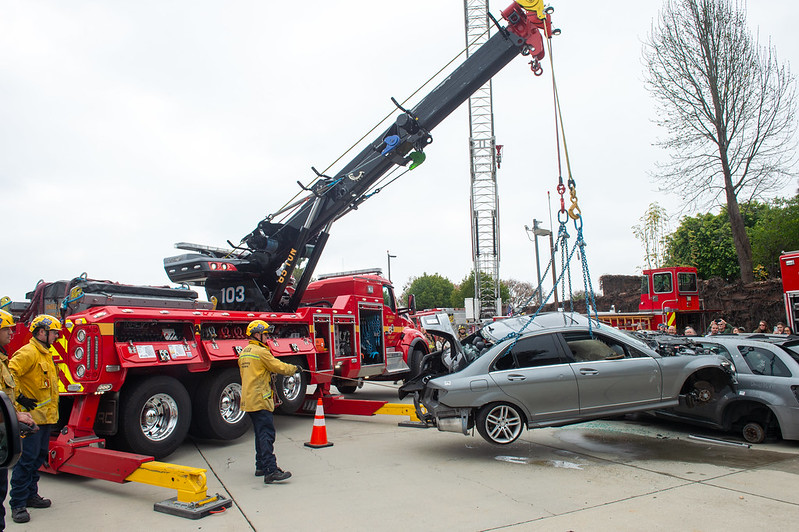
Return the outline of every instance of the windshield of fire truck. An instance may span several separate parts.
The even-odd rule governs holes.
[[[681,272],[677,274],[678,282],[678,289],[680,293],[695,293],[698,291],[697,286],[697,277],[695,273],[687,272]]]

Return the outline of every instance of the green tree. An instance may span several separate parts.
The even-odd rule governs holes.
[[[728,216],[723,208],[717,216],[711,213],[682,218],[679,228],[666,238],[667,254],[666,266],[680,265],[695,266],[701,278],[720,277],[730,280],[737,278],[739,273]],[[752,245],[754,263],[770,277],[779,277],[779,256],[783,251],[799,249],[799,195],[789,199],[776,199],[769,203],[753,202],[741,204],[742,217]]]
[[[767,205],[763,205],[755,224],[750,230],[754,264],[763,266],[770,277],[780,277],[779,257],[782,252],[799,249],[799,195],[787,200],[778,199]]]
[[[729,222],[725,213],[716,214],[708,213],[690,217],[684,217],[681,221],[680,226],[667,238],[667,257],[666,266],[696,266],[700,278],[720,277],[730,280],[738,277],[740,271],[738,265]]]
[[[771,45],[762,48],[747,28],[745,7],[736,0],[667,0],[644,46],[647,86],[659,105],[656,123],[665,129],[668,136],[658,144],[670,151],[670,162],[662,167],[657,175],[664,190],[680,195],[686,205],[705,206],[724,204],[730,225],[730,232],[742,281],[753,281],[752,249],[738,198],[757,199],[782,189],[787,177],[792,175],[795,162],[795,81],[787,66],[778,62],[775,49]],[[719,244],[711,238],[708,243]]]
[[[451,281],[437,273],[430,275],[425,272],[422,276],[412,278],[404,287],[401,299],[406,302],[408,294],[415,294],[416,306],[419,310],[433,308],[446,307],[450,306],[452,295],[455,288]]]
[[[450,306],[457,308],[463,308],[465,298],[475,298],[475,273],[473,269],[455,288],[452,294],[450,302]],[[502,298],[503,304],[508,302],[511,298],[510,291],[508,287],[504,281],[500,281],[500,297]]]

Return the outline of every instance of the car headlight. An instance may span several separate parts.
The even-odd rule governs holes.
[[[84,365],[81,364],[77,366],[75,371],[76,375],[78,378],[82,378],[85,374],[86,368]]]
[[[85,329],[80,329],[76,332],[75,337],[77,342],[81,343],[85,341],[86,337],[86,333]]]
[[[85,352],[83,347],[77,347],[74,352],[73,355],[76,361],[82,361],[84,357]]]

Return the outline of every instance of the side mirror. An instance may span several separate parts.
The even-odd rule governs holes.
[[[410,313],[415,313],[417,309],[416,306],[415,299],[415,295],[413,294],[409,294],[408,297],[408,307],[410,311]]]
[[[4,392],[0,392],[0,425],[0,468],[10,468],[16,463],[21,453],[21,444],[19,428],[15,410],[9,398]]]

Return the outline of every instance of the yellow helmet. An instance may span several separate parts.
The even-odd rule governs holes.
[[[246,336],[251,336],[255,334],[266,333],[270,330],[270,325],[266,322],[262,320],[252,320],[248,325],[246,331]]]
[[[0,329],[10,327],[15,327],[15,322],[13,316],[8,312],[4,310],[0,310]]]
[[[35,317],[31,323],[29,329],[31,332],[35,332],[37,329],[42,328],[49,331],[61,331],[61,325],[60,321],[56,318],[50,315],[46,314],[42,314]]]

